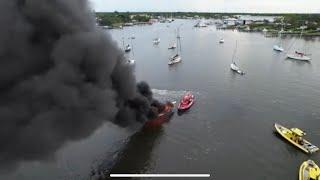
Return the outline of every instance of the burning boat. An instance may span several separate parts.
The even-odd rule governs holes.
[[[149,120],[144,124],[144,128],[152,128],[161,127],[164,123],[168,122],[173,114],[173,112],[174,104],[170,102],[167,102],[157,116],[157,117],[154,118]]]

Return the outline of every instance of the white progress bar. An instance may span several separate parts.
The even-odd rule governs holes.
[[[139,177],[143,178],[158,177],[162,178],[171,177],[186,177],[184,178],[197,177],[206,178],[210,177],[210,174],[110,174],[110,177],[121,178]]]

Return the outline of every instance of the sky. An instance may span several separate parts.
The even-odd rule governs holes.
[[[93,9],[97,12],[112,12],[116,11],[125,12],[127,11],[132,12],[179,12],[177,11],[184,12],[235,12],[258,13],[320,13],[320,0],[89,0]]]

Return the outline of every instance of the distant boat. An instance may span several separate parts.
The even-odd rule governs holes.
[[[134,55],[133,48],[133,44],[132,39],[131,37],[131,42],[132,46],[129,44],[127,44],[124,48],[124,38],[122,38],[123,47],[125,52],[127,53],[131,52],[132,53],[132,57],[130,57],[130,54],[128,55],[129,57],[127,61],[127,63],[131,65],[135,64]]]
[[[172,43],[169,47],[168,49],[174,49],[178,46],[177,45],[176,43]]]
[[[180,27],[178,27],[177,30],[177,38],[180,39],[181,38],[180,31]]]
[[[135,39],[135,36],[133,34],[130,38],[129,36],[129,39]]]
[[[278,43],[275,45],[273,47],[274,50],[279,52],[283,52],[284,50],[284,49],[281,44],[281,36],[283,31],[283,27],[282,27],[280,32],[279,30],[278,39]],[[283,26],[283,21],[282,24]]]
[[[291,54],[287,54],[287,58],[297,60],[306,61],[310,61],[311,59],[311,58],[302,52],[295,51],[295,53]]]
[[[153,40],[153,44],[158,45],[160,42],[160,38],[156,38]]]
[[[198,21],[196,25],[193,27],[199,27],[199,28],[203,27],[207,27],[206,22],[205,24],[203,20],[199,20],[201,21]]]
[[[128,59],[127,63],[128,61],[128,64],[133,65],[135,64],[135,60],[133,59]]]
[[[222,37],[219,41],[220,45],[221,44],[225,42],[223,38]]]
[[[125,48],[125,52],[130,52],[131,51],[131,47],[128,43]]]
[[[177,53],[170,58],[168,64],[169,65],[171,65],[181,62],[182,60],[181,56],[179,54],[179,48],[176,48],[177,49]],[[179,37],[179,33],[177,36],[177,47],[179,47],[180,44],[180,48],[181,50],[181,46],[180,39],[178,37]]]
[[[178,54],[177,54],[173,56],[169,59],[168,65],[171,65],[181,62],[182,59],[180,55]]]
[[[265,28],[261,31],[265,33],[269,31]]]
[[[131,39],[131,45],[132,43],[131,49],[131,53],[129,54],[133,55],[128,59],[128,63],[131,65],[134,65],[135,64],[134,53],[133,43],[133,39]]]
[[[310,58],[306,52],[305,45],[305,43],[301,49],[303,50],[295,50],[294,53],[288,54],[287,53],[287,58],[296,60],[305,61],[309,61],[311,60],[311,56]],[[302,39],[303,29],[303,27],[301,31],[300,38],[298,39]]]
[[[236,64],[234,58],[235,60],[237,47],[237,42],[236,40],[236,45],[233,55],[232,59],[232,63],[230,65],[231,70],[239,74],[244,75],[244,73]]]
[[[273,48],[275,51],[283,52],[285,50],[280,46],[282,45],[274,45]]]
[[[122,45],[125,52],[127,53],[131,51],[131,48],[130,44],[127,44],[125,47],[124,43],[125,45],[124,41],[124,37],[122,37]]]

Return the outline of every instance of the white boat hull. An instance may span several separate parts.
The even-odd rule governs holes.
[[[222,39],[218,42],[220,43],[224,43],[224,39]]]
[[[160,42],[160,38],[156,39],[152,42],[156,45],[158,45]]]
[[[287,58],[296,60],[305,61],[310,61],[311,59],[311,58],[305,55],[291,54],[287,54]]]
[[[128,62],[128,64],[133,65],[135,64],[135,60],[131,59],[129,59]]]
[[[177,47],[175,43],[173,45],[168,48],[169,49],[175,49]]]
[[[130,52],[131,50],[131,46],[127,46],[125,49],[125,52]]]
[[[231,70],[233,70],[233,71],[238,73],[242,75],[245,73],[239,69],[241,68],[237,67],[233,62],[230,66]]]
[[[171,65],[181,62],[182,58],[179,56],[175,57],[170,58],[169,63],[168,61],[168,65]]]
[[[281,46],[275,45],[274,44],[273,49],[276,51],[283,52],[284,50]]]

